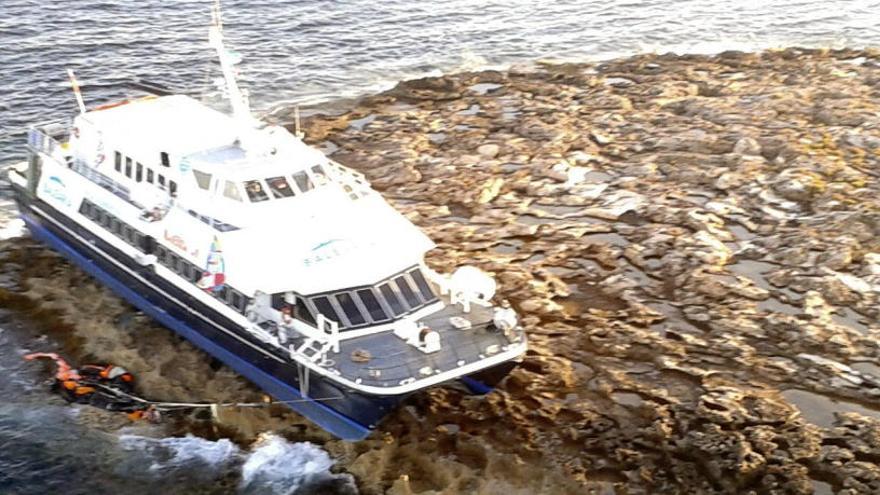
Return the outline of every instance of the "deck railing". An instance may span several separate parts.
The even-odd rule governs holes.
[[[34,152],[41,153],[50,157],[59,163],[64,164],[66,160],[65,158],[64,145],[56,138],[66,136],[67,132],[66,124],[62,122],[54,122],[32,127],[28,131],[28,147]]]

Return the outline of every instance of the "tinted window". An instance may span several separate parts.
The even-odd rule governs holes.
[[[301,192],[305,192],[315,188],[309,176],[304,172],[298,172],[292,176],[295,183],[297,187]]]
[[[118,173],[119,172],[121,171],[122,161],[122,157],[121,153],[117,151],[116,153],[115,151],[115,162],[114,160],[115,165],[115,169]]]
[[[420,270],[414,270],[409,273],[412,278],[415,282],[419,290],[424,301],[430,301],[436,298],[430,285],[424,277]]]
[[[170,161],[169,156],[167,152],[161,152],[160,155],[160,162],[162,166],[169,167],[170,165]]]
[[[237,187],[235,183],[230,181],[226,181],[225,184],[223,193],[226,198],[236,201],[242,201],[241,196]]]
[[[324,169],[320,165],[316,165],[311,168],[312,175],[314,176],[316,184],[319,186],[326,184],[330,181],[329,180]]]
[[[284,298],[284,293],[276,293],[271,296],[271,304],[272,308],[276,310],[280,310],[284,307],[285,303]]]
[[[146,179],[148,183],[153,183],[154,181],[154,174],[153,170],[148,168],[147,170],[147,174]]]
[[[241,295],[237,292],[232,290],[231,295],[231,303],[234,308],[239,309],[241,308],[242,303],[242,299]]]
[[[246,192],[249,198],[253,202],[259,202],[264,201],[269,199],[269,198],[259,180],[252,180],[250,181],[246,181],[244,184]]]
[[[301,297],[297,297],[297,303],[294,309],[294,315],[295,317],[312,325],[316,325],[316,321],[314,316],[308,307],[305,300]]]
[[[275,177],[267,179],[268,185],[275,198],[291,197],[294,194],[286,179],[283,177]]]
[[[132,159],[128,157],[126,157],[125,164],[125,175],[130,178],[132,177]]]
[[[198,185],[201,189],[208,190],[210,186],[211,179],[211,175],[207,173],[197,170],[193,169],[193,173],[195,177],[196,181]]]
[[[420,301],[409,285],[409,284],[404,276],[398,276],[394,281],[397,286],[411,308],[417,307],[420,303]]]
[[[165,176],[161,174],[159,174],[158,177],[158,184],[161,186],[165,186]]]
[[[379,286],[380,291],[387,302],[396,316],[401,314],[405,312],[406,310],[401,302],[388,283]]]
[[[337,322],[341,322],[340,321],[339,317],[333,308],[327,297],[320,296],[313,299],[313,303],[314,303],[319,313],[324,315],[324,317]]]
[[[334,296],[353,326],[364,324],[366,321],[349,293],[341,293]]]
[[[362,303],[367,309],[373,321],[382,321],[390,319],[371,290],[367,289],[363,289],[356,292]]]
[[[175,181],[169,181],[169,191],[172,196],[176,194],[177,190],[177,185]]]

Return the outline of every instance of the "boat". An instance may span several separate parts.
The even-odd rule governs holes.
[[[495,279],[473,266],[463,266],[446,275],[430,269],[424,258],[435,244],[372,188],[364,176],[304,142],[302,132],[262,122],[253,115],[245,91],[235,79],[236,56],[225,48],[219,4],[214,6],[208,41],[218,54],[227,109],[217,110],[188,95],[159,91],[87,110],[74,74],[69,73],[79,112],[70,118],[29,127],[26,160],[6,169],[21,215],[33,237],[49,245],[150,317],[172,330],[335,436],[348,440],[363,439],[408,397],[431,387],[456,386],[475,394],[489,393],[516,365],[527,350],[527,338],[513,308],[505,301],[497,302]]]

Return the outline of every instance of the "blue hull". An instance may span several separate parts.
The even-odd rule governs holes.
[[[386,396],[368,395],[345,387],[327,378],[311,372],[308,398],[300,393],[300,376],[296,365],[291,363],[276,349],[266,347],[223,315],[156,274],[150,269],[137,264],[125,254],[40,200],[30,200],[24,191],[17,190],[17,199],[22,216],[33,236],[55,249],[137,308],[247,378],[275,398],[337,437],[346,440],[364,439],[386,415],[395,409],[406,396]],[[472,393],[486,394],[516,365],[508,362],[460,379]]]
[[[192,314],[198,303],[182,291],[173,295],[192,306],[179,307],[111,261],[95,247],[104,248],[118,263],[127,257],[118,252],[116,256],[109,250],[114,249],[95,236],[87,237],[88,231],[80,228],[40,200],[35,202],[46,215],[32,209],[29,203],[23,204],[19,197],[19,205],[23,219],[34,237],[50,246],[140,310],[241,374],[279,401],[284,401],[294,410],[337,437],[347,440],[360,440],[369,435],[376,424],[402,400],[402,396],[366,396],[354,390],[348,390],[316,374],[310,374],[309,397],[302,397],[299,388],[299,377],[296,366],[255,351],[259,344],[256,340],[249,346],[234,339],[217,331]],[[217,322],[226,319],[220,315],[211,315],[203,310],[202,314]],[[172,285],[162,280],[149,280],[163,283],[162,290],[174,289]],[[87,245],[75,237],[87,238],[92,245]],[[150,273],[139,272],[140,277],[149,277]]]

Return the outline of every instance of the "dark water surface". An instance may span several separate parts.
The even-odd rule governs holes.
[[[325,1],[306,0],[224,0],[224,17],[229,47],[242,54],[241,78],[250,91],[254,107],[265,111],[282,102],[314,103],[355,96],[387,87],[402,79],[448,71],[529,62],[542,57],[570,59],[598,59],[641,51],[713,52],[730,48],[745,49],[784,46],[856,46],[880,44],[880,25],[875,21],[880,2],[864,0],[779,0],[775,1],[657,0],[596,1],[588,0],[391,0],[380,2],[369,0]],[[192,91],[210,90],[219,72],[206,40],[211,0],[78,0],[74,2],[48,2],[37,0],[1,0],[0,15],[0,161],[21,156],[22,128],[31,123],[68,116],[75,108],[64,69],[73,68],[84,85],[87,104],[94,105],[126,95],[122,82],[133,77],[147,78]]]

